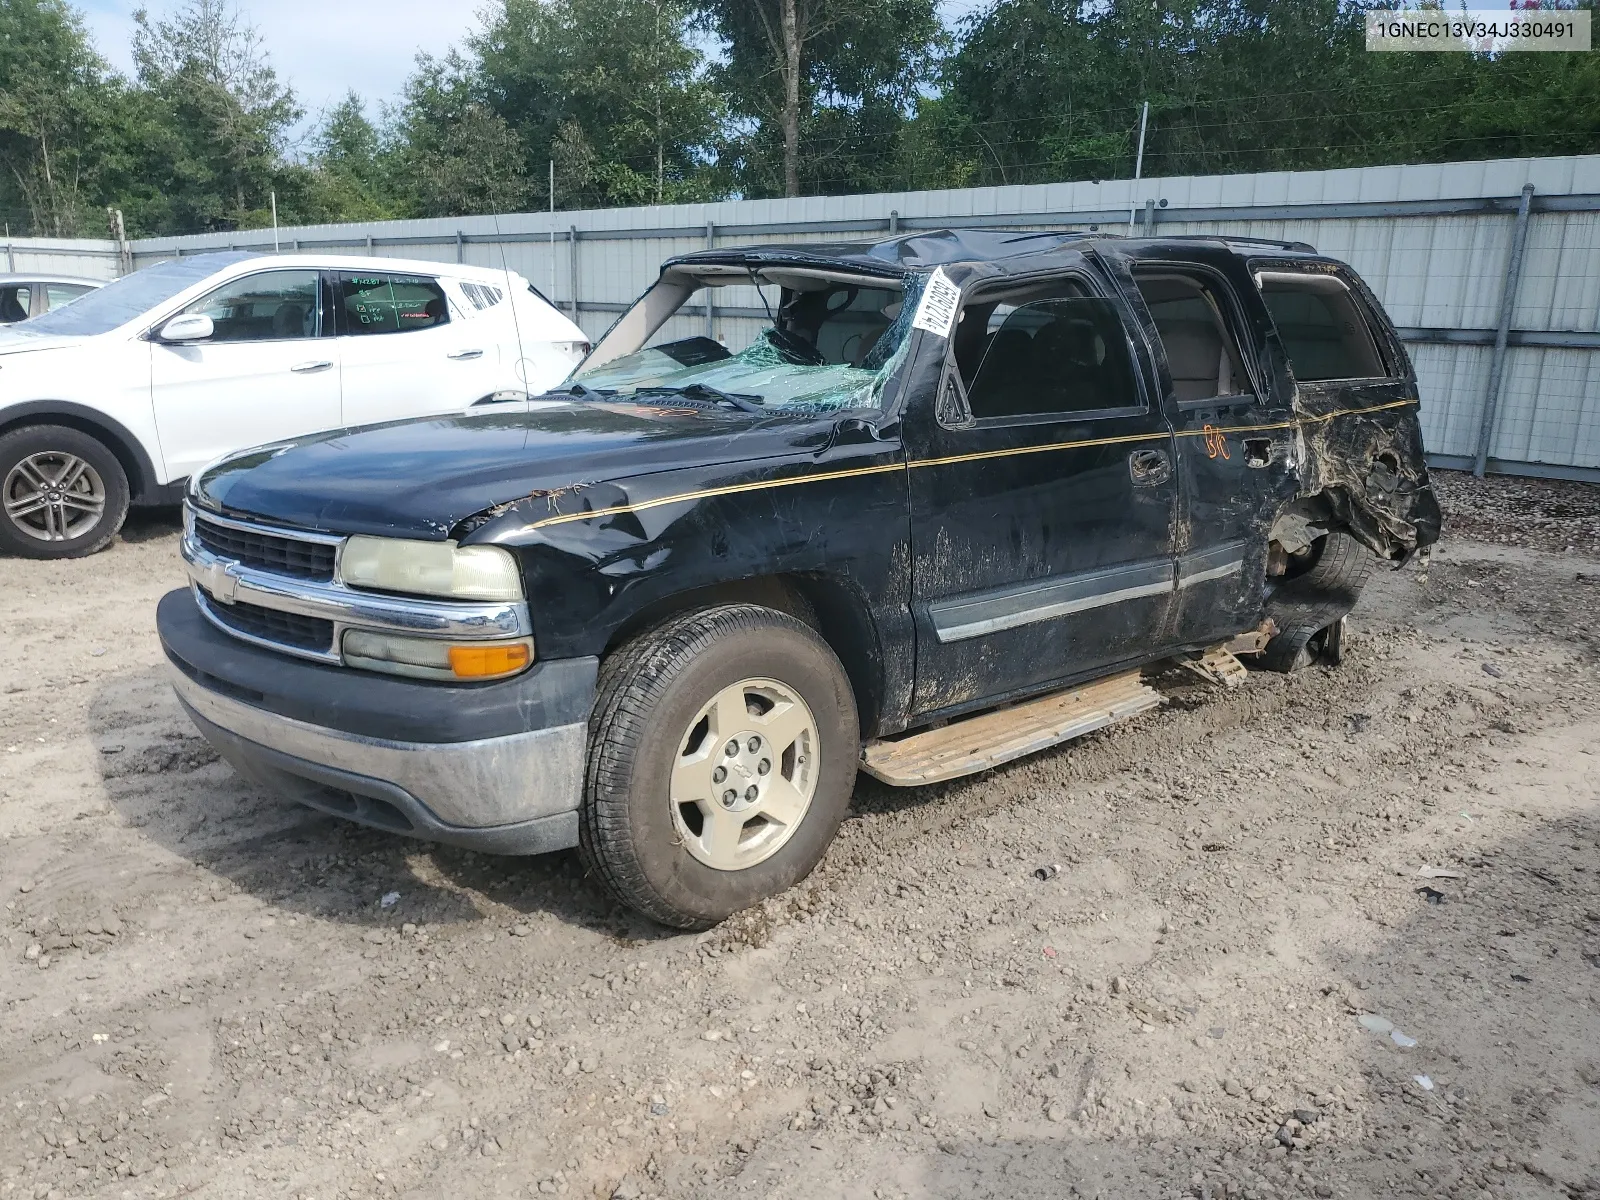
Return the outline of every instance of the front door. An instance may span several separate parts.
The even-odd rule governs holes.
[[[207,341],[179,344],[151,343],[152,399],[163,455],[172,478],[188,476],[224,453],[339,426],[341,422],[339,367],[336,340],[326,335],[319,273],[314,270],[268,270],[228,282],[183,311],[211,317],[215,331]]]
[[[1171,539],[1177,501],[1172,433],[1132,353],[1132,332],[1087,265],[1083,271],[968,289],[949,337],[939,403],[908,406],[914,609],[918,630],[914,716],[969,708],[1059,681],[1083,678],[1148,656],[1160,640],[1175,584]]]

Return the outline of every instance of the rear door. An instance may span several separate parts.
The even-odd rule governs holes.
[[[498,347],[491,322],[462,319],[459,308],[455,314],[440,279],[428,275],[339,270],[331,274],[339,308],[344,424],[355,426],[403,418],[465,410],[494,390]]]
[[[1175,434],[1181,517],[1176,528],[1177,583],[1170,638],[1177,645],[1195,645],[1225,639],[1257,625],[1264,601],[1268,533],[1277,510],[1297,494],[1299,473],[1297,433],[1291,403],[1292,387],[1249,274],[1236,254],[1225,248],[1153,246],[1118,261],[1119,274],[1143,316],[1150,343],[1155,350],[1163,400]]]
[[[969,707],[1148,656],[1160,642],[1173,588],[1172,530],[1177,500],[1171,429],[1139,370],[1123,308],[1085,266],[1085,270],[983,287],[965,294],[950,334],[938,403],[908,404],[906,437],[910,458],[914,608],[918,632],[914,716]]]
[[[313,269],[259,271],[223,284],[182,311],[210,316],[215,334],[207,341],[175,345],[151,341],[152,401],[162,449],[170,478],[185,477],[226,452],[340,426],[341,420],[337,340],[329,336],[319,273]]]

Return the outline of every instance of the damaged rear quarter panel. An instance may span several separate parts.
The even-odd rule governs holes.
[[[1383,558],[1400,561],[1437,542],[1443,518],[1427,472],[1418,411],[1419,395],[1413,366],[1381,305],[1357,274],[1334,262],[1253,260],[1252,268],[1330,274],[1339,278],[1359,298],[1388,369],[1388,378],[1299,382],[1294,399],[1304,450],[1302,493],[1325,495],[1335,519],[1346,526],[1356,538]]]

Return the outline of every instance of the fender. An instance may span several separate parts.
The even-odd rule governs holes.
[[[184,480],[162,485],[156,467],[139,438],[119,422],[98,410],[69,401],[35,400],[7,406],[0,413],[0,434],[23,424],[36,423],[36,418],[46,417],[103,439],[121,463],[128,477],[133,503],[149,505],[176,502],[183,497]]]

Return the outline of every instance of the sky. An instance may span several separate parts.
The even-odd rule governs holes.
[[[238,6],[248,22],[258,27],[273,65],[293,85],[310,118],[335,103],[351,88],[367,99],[373,116],[378,102],[396,100],[420,50],[441,53],[475,27],[478,4],[472,0],[243,0]],[[76,0],[101,54],[122,72],[132,73],[130,46],[137,0]],[[179,0],[145,0],[145,5],[156,19],[182,6]]]
[[[396,100],[420,50],[440,54],[476,27],[480,0],[238,0],[245,19],[258,28],[274,66],[293,85],[310,117],[338,102],[352,88],[367,100],[373,116],[379,102]],[[130,46],[137,0],[73,0],[85,16],[100,53],[122,72],[132,73]],[[987,0],[939,0],[947,21],[981,7]],[[181,0],[143,0],[156,19],[181,6]]]

